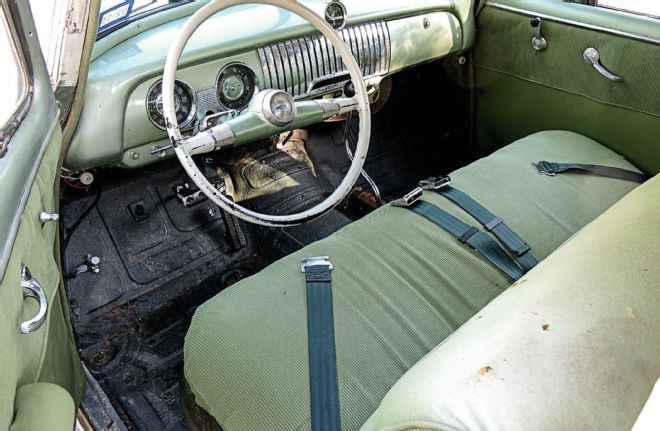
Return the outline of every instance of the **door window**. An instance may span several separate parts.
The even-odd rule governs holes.
[[[597,3],[598,6],[627,11],[635,13],[657,17],[660,17],[660,0],[598,0]]]
[[[16,112],[20,107],[27,93],[27,76],[23,61],[20,55],[9,23],[4,8],[0,6],[0,63],[3,65],[0,68],[0,86],[3,90],[3,95],[0,99],[0,144],[2,144],[5,130]]]

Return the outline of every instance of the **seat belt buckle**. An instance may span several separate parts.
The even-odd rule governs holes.
[[[423,191],[419,186],[410,192],[405,195],[401,198],[394,200],[390,202],[392,206],[401,207],[408,207],[412,205],[421,199],[423,195]]]
[[[545,161],[540,161],[535,163],[533,162],[531,163],[532,165],[539,175],[555,176],[556,174],[554,170],[550,166],[549,162]]]
[[[418,186],[424,190],[438,190],[442,188],[451,184],[451,178],[448,176],[433,176],[435,177],[430,177],[419,182]]]
[[[310,257],[302,259],[301,272],[305,273],[307,267],[326,266],[329,271],[332,271],[334,268],[333,264],[329,260],[329,256],[318,256],[316,257]]]

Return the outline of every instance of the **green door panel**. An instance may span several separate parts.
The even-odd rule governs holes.
[[[55,237],[57,230],[57,223],[40,224],[39,215],[43,208],[54,204],[53,191],[60,145],[61,133],[58,125],[48,145],[20,220],[19,228],[0,289],[0,344],[3,348],[0,354],[0,368],[3,372],[0,387],[0,429],[6,429],[12,416],[17,388],[24,385],[37,382],[53,383],[67,390],[78,403],[85,385],[68,320],[63,310],[66,300],[60,288],[61,274],[55,259]],[[21,270],[22,265],[27,266],[33,276],[42,286],[48,300],[49,309],[46,321],[41,328],[31,334],[20,334],[18,324],[37,314],[37,302],[31,299],[24,300],[20,286]]]
[[[660,170],[660,68],[660,44],[574,25],[546,20],[542,24],[542,32],[548,43],[547,50],[536,52],[531,46],[532,30],[529,19],[536,12],[528,2],[506,2],[529,5],[531,13],[506,10],[488,3],[478,18],[478,40],[474,53],[477,94],[476,119],[476,145],[480,153],[488,153],[514,140],[540,130],[558,129],[574,131],[593,138],[623,155],[649,174],[657,174]],[[612,82],[601,75],[581,57],[587,47],[596,48],[600,53],[602,62],[609,70],[623,77],[623,82]],[[646,25],[650,18],[633,16],[608,10],[605,15],[619,14],[622,18],[618,25],[628,24],[631,31],[650,33]],[[601,16],[604,10],[588,6],[562,3],[573,20],[580,18],[576,11],[583,11],[583,23],[589,23],[592,15]],[[553,4],[557,14],[562,10],[557,2],[549,0],[535,3],[541,11]],[[655,20],[655,27],[660,29],[660,21]]]
[[[0,208],[0,346],[0,429],[9,429],[15,414],[33,429],[37,415],[17,415],[22,397],[51,397],[53,386],[69,394],[52,401],[58,403],[66,399],[79,401],[84,387],[84,380],[65,307],[67,303],[64,293],[58,261],[59,250],[55,246],[59,225],[52,222],[41,224],[40,212],[56,212],[58,207],[56,191],[62,135],[59,119],[59,114],[37,38],[28,2],[14,2],[9,12],[16,28],[21,46],[19,50],[24,54],[31,83],[28,108],[11,139],[6,155],[0,159],[0,192],[3,204]],[[48,311],[44,324],[32,333],[24,334],[19,333],[19,324],[35,316],[38,310],[37,300],[24,299],[21,284],[21,269],[24,265],[29,269],[32,276],[43,288],[48,304]],[[68,404],[66,415],[69,419],[75,412],[73,401]],[[42,416],[43,424],[56,430],[49,418]]]
[[[75,422],[75,403],[67,391],[56,385],[48,383],[33,383],[18,388],[16,395],[14,420],[8,431],[37,431],[72,430]]]

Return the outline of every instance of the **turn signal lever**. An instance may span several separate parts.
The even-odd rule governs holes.
[[[367,89],[367,95],[370,103],[374,103],[377,101],[380,94],[380,83],[382,79],[380,77],[376,78],[365,80],[365,84]],[[343,92],[345,97],[355,97],[355,88],[353,82],[349,80],[346,83],[343,88]]]

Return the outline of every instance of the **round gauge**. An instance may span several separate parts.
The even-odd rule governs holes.
[[[347,20],[347,12],[345,6],[339,1],[334,0],[327,4],[325,11],[325,19],[335,30],[339,30],[343,29],[346,24]]]
[[[233,63],[223,68],[217,77],[216,88],[218,100],[223,108],[239,110],[245,108],[257,91],[256,75],[248,66],[238,63]]]
[[[177,121],[180,129],[190,125],[196,114],[196,106],[195,95],[191,87],[183,81],[175,79],[174,100]],[[150,119],[155,126],[165,131],[166,125],[163,110],[162,80],[158,80],[150,89],[147,98],[147,112]]]

